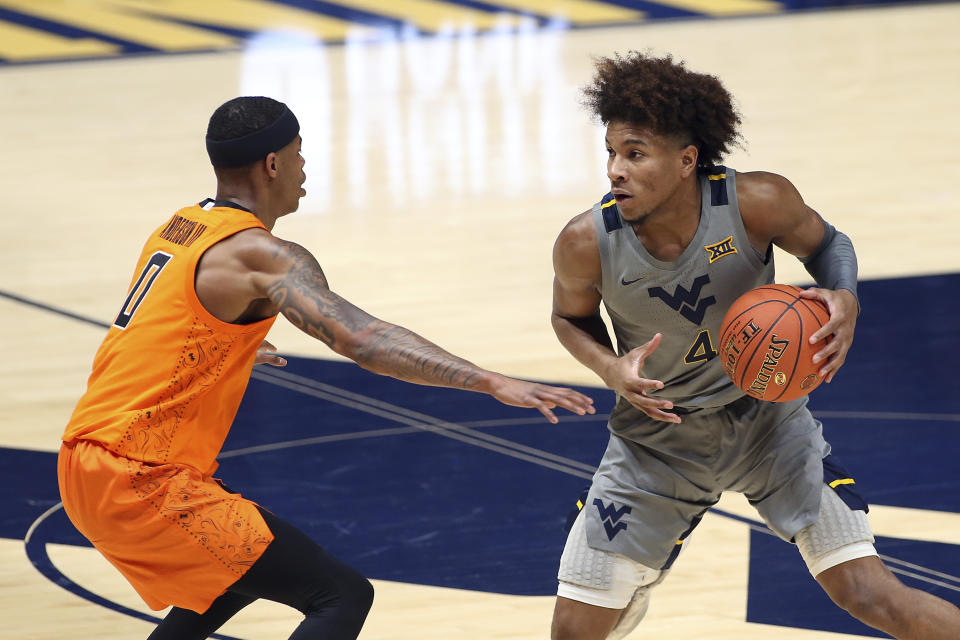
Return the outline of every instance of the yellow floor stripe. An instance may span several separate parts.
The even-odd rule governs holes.
[[[333,0],[334,4],[368,12],[411,23],[426,31],[436,31],[446,27],[472,26],[479,30],[485,30],[497,25],[516,25],[517,15],[500,15],[451,3],[431,0],[391,0],[387,2],[380,0]]]
[[[77,39],[64,37],[23,26],[0,21],[0,59],[21,62],[39,60],[103,56],[117,53],[121,49],[118,45],[90,38]]]
[[[172,51],[219,48],[236,46],[236,40],[229,36],[186,25],[175,24],[155,18],[134,13],[109,0],[0,0],[0,6],[29,15],[112,36],[154,48]]]
[[[596,2],[588,0],[486,0],[487,3],[510,9],[537,14],[550,18],[557,17],[564,18],[574,24],[583,25],[637,21],[644,19],[644,13],[634,10],[601,2]]]
[[[143,14],[188,20],[194,22],[252,31],[289,29],[307,33],[325,40],[343,40],[348,33],[362,31],[366,28],[359,24],[297,8],[260,0],[167,0],[163,2],[144,0],[107,0],[116,5],[131,9]]]
[[[781,3],[770,0],[652,0],[657,4],[696,12],[713,16],[720,16],[743,15],[777,13],[783,10]]]

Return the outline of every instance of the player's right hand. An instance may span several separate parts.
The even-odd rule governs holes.
[[[618,358],[608,371],[604,379],[608,387],[615,391],[632,405],[653,419],[675,423],[681,423],[681,417],[663,410],[674,408],[671,401],[653,397],[647,394],[664,388],[663,382],[642,377],[642,370],[646,357],[656,350],[662,339],[662,334],[657,333],[651,340]]]

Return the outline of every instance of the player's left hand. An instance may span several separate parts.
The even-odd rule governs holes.
[[[286,366],[287,362],[285,359],[271,352],[276,352],[277,348],[266,340],[265,339],[256,352],[255,364],[268,364],[272,366],[281,367]]]
[[[845,289],[833,290],[812,287],[801,292],[799,297],[819,300],[827,306],[830,316],[830,320],[810,337],[810,343],[815,344],[831,337],[830,341],[813,356],[814,363],[824,363],[819,372],[819,376],[827,383],[831,382],[839,368],[844,364],[846,356],[852,344],[859,308],[857,300],[853,293]]]

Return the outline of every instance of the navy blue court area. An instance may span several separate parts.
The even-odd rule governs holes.
[[[414,386],[368,373],[353,364],[291,357],[287,369],[257,368],[222,457],[219,476],[227,484],[299,526],[335,554],[372,578],[510,594],[547,595],[555,593],[555,571],[564,540],[564,520],[601,456],[607,440],[604,417],[564,416],[559,425],[550,425],[534,411],[506,407],[480,394]],[[837,456],[854,475],[861,492],[871,503],[960,513],[955,457],[960,448],[960,403],[954,354],[960,352],[960,274],[862,282],[862,311],[855,345],[835,383],[816,389],[811,401]],[[29,557],[43,574],[83,597],[84,590],[46,561],[45,543],[86,544],[58,508],[55,454],[0,448],[0,484],[5,508],[0,519],[0,536],[27,540]],[[828,603],[793,548],[760,531],[751,532],[748,620],[767,624],[877,635]],[[880,537],[878,550],[907,583],[960,603],[960,546]],[[614,397],[610,391],[589,387],[601,415],[609,411]]]

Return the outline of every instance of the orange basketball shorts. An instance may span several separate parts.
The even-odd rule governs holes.
[[[255,563],[274,538],[253,502],[225,489],[215,480],[188,466],[175,464],[150,465],[115,455],[97,443],[82,440],[62,445],[58,462],[59,485],[65,511],[78,530],[123,574],[150,608],[156,610],[172,605],[202,613]]]

